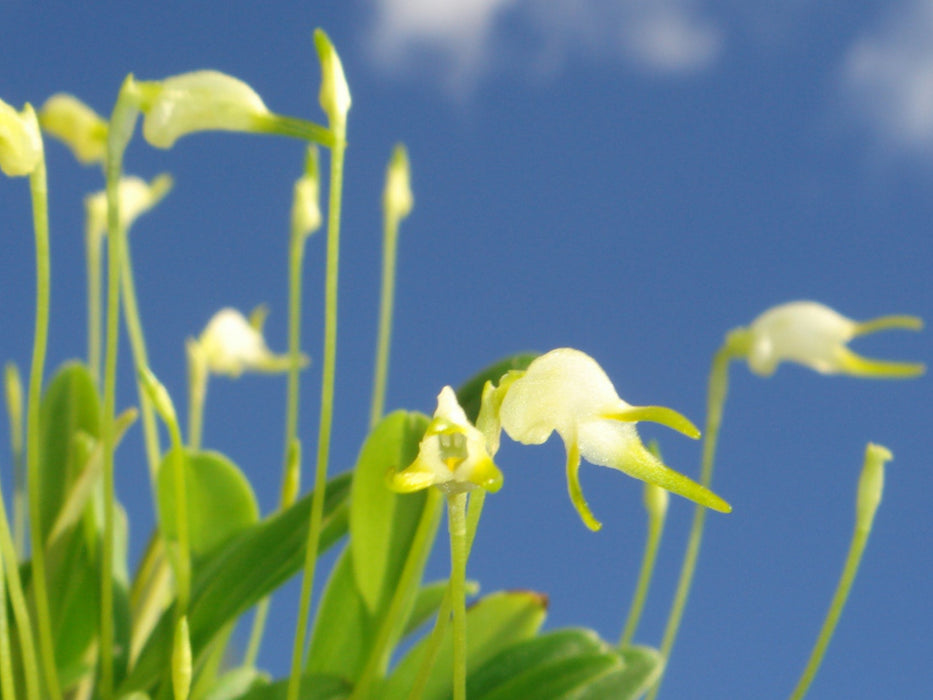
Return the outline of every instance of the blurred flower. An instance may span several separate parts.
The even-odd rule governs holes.
[[[244,371],[272,373],[287,372],[291,365],[291,358],[288,354],[276,355],[269,350],[263,337],[262,330],[265,314],[254,312],[252,322],[248,320],[238,311],[232,308],[224,308],[213,316],[197,340],[190,339],[188,345],[192,359],[197,366],[203,366],[209,373],[226,375],[233,378],[239,377]],[[301,366],[308,364],[308,358],[302,355]]]
[[[497,492],[501,487],[504,478],[487,450],[485,436],[469,422],[451,387],[445,386],[439,394],[435,413],[420,444],[418,456],[413,463],[402,471],[389,473],[389,487],[396,491],[405,493],[436,486],[448,494],[461,492],[481,487],[490,492]]]
[[[39,117],[42,128],[49,134],[61,141],[70,148],[78,161],[84,164],[90,164],[103,161],[106,153],[107,127],[106,121],[87,105],[72,95],[64,93],[57,93],[49,98],[40,110]]]
[[[383,196],[383,207],[388,218],[395,220],[400,220],[406,217],[411,212],[414,203],[413,196],[410,186],[410,167],[406,148],[401,144],[396,144],[387,171],[385,186]]]
[[[145,115],[143,127],[143,135],[149,143],[160,148],[171,148],[178,138],[187,134],[203,130],[259,131],[270,114],[259,95],[247,84],[231,76],[213,70],[202,70],[170,77],[159,82],[138,84],[143,98],[141,109]]]
[[[294,184],[292,209],[291,213],[292,229],[295,235],[306,237],[319,228],[322,221],[322,216],[319,204],[319,191],[318,154],[316,146],[309,146],[306,157],[305,171]]]
[[[561,348],[536,358],[523,373],[514,371],[505,376],[508,383],[499,399],[487,395],[481,422],[489,435],[490,412],[498,401],[498,421],[511,439],[524,444],[542,444],[556,430],[565,444],[567,455],[566,468],[570,497],[585,524],[596,531],[601,525],[590,510],[583,495],[578,474],[581,457],[593,464],[613,468],[721,512],[728,512],[732,509],[724,500],[687,477],[665,466],[644,447],[635,428],[635,421],[644,420],[661,423],[693,438],[699,437],[699,432],[689,420],[671,409],[656,406],[640,407],[631,406],[619,397],[611,381],[599,365],[589,356],[575,349]]]
[[[822,304],[810,301],[796,301],[773,307],[756,318],[749,327],[732,331],[727,338],[727,346],[735,356],[745,358],[752,372],[765,377],[772,375],[782,361],[793,361],[824,374],[845,374],[864,377],[887,378],[905,378],[918,376],[926,370],[922,363],[893,362],[866,358],[853,353],[846,345],[852,338],[886,329],[920,330],[924,324],[919,317],[903,315],[885,316],[862,322],[853,321]]]
[[[26,104],[20,113],[0,98],[0,168],[8,177],[26,176],[31,174],[39,164],[42,157],[43,146],[38,121],[31,105]]]
[[[133,176],[122,177],[118,184],[120,226],[126,232],[138,217],[158,204],[170,190],[173,184],[172,177],[166,174],[161,174],[148,183],[139,177]],[[86,231],[92,241],[98,240],[106,234],[108,229],[108,220],[106,191],[100,191],[85,198],[86,221]]]

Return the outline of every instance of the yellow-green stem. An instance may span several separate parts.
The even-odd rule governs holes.
[[[453,670],[452,679],[454,700],[466,700],[466,642],[465,577],[467,555],[466,546],[466,510],[467,492],[463,492],[447,496],[451,555],[451,575],[450,579],[451,603],[453,614]]]
[[[140,370],[149,366],[146,344],[137,303],[129,238],[124,233],[123,266],[121,278],[124,319],[138,376]],[[145,448],[149,467],[150,483],[154,485],[161,458],[161,449],[154,410],[151,402],[139,378],[137,378],[137,390],[140,404]]]
[[[201,357],[197,353],[197,349],[192,352],[189,346],[188,360],[189,364],[188,378],[189,383],[188,430],[188,444],[193,450],[201,449],[203,419],[203,415],[209,377],[209,370]]]
[[[3,495],[0,488],[0,589],[5,586],[8,590],[10,605],[13,613],[19,644],[27,697],[31,700],[39,700],[41,691],[38,665],[31,621],[20,578],[17,553],[9,528]],[[0,594],[0,601],[6,601],[6,594]],[[6,675],[6,669],[0,669]]]
[[[707,417],[703,442],[700,484],[711,489],[715,453],[728,387],[728,374],[729,364],[735,353],[728,345],[724,345],[714,354],[709,381],[707,403]],[[668,667],[672,650],[687,601],[695,572],[701,544],[707,508],[696,505],[691,529],[674,599],[667,621],[660,651],[665,663],[665,672]],[[663,677],[663,670],[646,699],[653,700],[658,694]]]
[[[430,550],[431,538],[437,526],[440,513],[440,492],[433,488],[428,491],[420,519],[401,573],[388,609],[383,619],[364,669],[357,682],[350,700],[364,700],[369,697],[372,683],[378,674],[384,673],[389,660],[389,653],[398,637],[403,614],[407,606],[411,601],[411,595],[416,583],[415,576],[423,567]]]
[[[322,381],[316,469],[301,592],[292,656],[287,700],[297,700],[309,617],[323,512],[333,413],[337,342],[337,304],[340,222],[345,146],[344,133],[337,135],[331,154],[325,288],[324,341],[322,368]]]
[[[103,700],[110,700],[113,696],[113,648],[114,642],[113,575],[115,499],[114,488],[114,473],[116,378],[119,332],[120,290],[120,278],[122,267],[123,239],[120,214],[118,185],[122,172],[123,155],[133,131],[138,112],[137,97],[132,76],[128,76],[122,86],[110,121],[105,169],[106,181],[108,232],[108,259],[106,329],[101,426],[101,439],[103,451],[102,481],[104,502],[103,515],[104,525],[101,551],[100,670],[99,692]]]
[[[2,556],[0,558],[0,601],[4,601],[0,608],[0,697],[4,700],[15,700],[15,688],[7,612],[6,599],[5,574]]]
[[[5,367],[5,390],[9,420],[10,439],[14,473],[13,514],[13,529],[12,536],[18,560],[25,557],[27,508],[26,507],[26,489],[25,456],[23,446],[23,430],[22,419],[23,415],[22,384],[17,364],[9,361]]]
[[[451,590],[449,584],[443,598],[430,636],[428,640],[418,673],[408,696],[409,700],[419,700],[422,696],[426,687],[450,617],[451,607]],[[486,491],[482,489],[477,489],[470,495],[466,523],[466,552],[468,558],[472,548],[485,500]]]
[[[42,662],[47,691],[52,700],[60,700],[61,694],[56,665],[47,590],[44,534],[41,528],[40,424],[40,402],[47,344],[50,296],[50,262],[46,173],[44,155],[30,177],[36,252],[36,321],[27,400],[27,488],[29,497],[30,539],[32,562],[32,578]]]
[[[102,241],[101,236],[94,234],[89,230],[85,238],[86,246],[87,304],[87,319],[88,365],[93,380],[96,387],[100,388],[101,338],[101,245]]]
[[[384,217],[383,258],[379,325],[370,420],[370,428],[374,427],[380,420],[384,410],[387,382],[394,301],[395,279],[399,217],[386,210]]]
[[[643,558],[635,591],[626,622],[619,643],[619,648],[625,648],[630,645],[642,614],[655,567],[656,558],[665,523],[665,511],[648,510],[648,530]],[[660,488],[650,484],[646,484],[646,488]]]

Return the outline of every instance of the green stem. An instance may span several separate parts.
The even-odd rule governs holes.
[[[410,604],[412,595],[417,589],[417,576],[423,569],[438,522],[440,511],[439,507],[440,491],[432,488],[428,492],[422,511],[421,516],[387,612],[383,618],[365,666],[351,696],[351,700],[368,698],[371,686],[377,674],[384,673],[389,659],[389,654],[398,636],[406,606]]]
[[[706,488],[711,487],[715,454],[728,387],[728,367],[736,352],[727,343],[715,353],[709,379],[707,403],[707,418],[704,435],[700,484]],[[673,603],[668,618],[660,650],[665,663],[665,672],[669,665],[670,655],[677,635],[692,583],[699,554],[707,509],[697,504],[694,511],[693,521]],[[653,700],[657,696],[663,677],[663,670],[646,699]]]
[[[50,296],[50,262],[46,170],[43,155],[30,177],[30,185],[33,207],[36,254],[36,322],[27,400],[27,487],[29,496],[30,540],[32,557],[33,585],[42,660],[47,692],[54,700],[60,700],[61,694],[57,672],[47,590],[44,534],[41,529],[40,420],[40,402],[48,333]]]
[[[14,674],[11,653],[6,601],[6,591],[4,579],[5,574],[2,556],[0,558],[0,599],[3,603],[0,607],[0,694],[3,700],[15,700]]]
[[[465,598],[465,576],[467,555],[466,546],[466,510],[467,492],[448,495],[448,524],[450,536],[451,560],[451,575],[450,579],[451,601],[453,613],[453,700],[466,700],[466,621]]]
[[[137,376],[141,369],[149,367],[145,338],[138,309],[129,239],[123,232],[124,240],[121,282],[124,319],[134,359]],[[137,377],[137,390],[140,404],[145,447],[149,468],[150,482],[154,485],[161,458],[161,449],[154,409],[141,381]]]
[[[884,477],[884,463],[892,458],[891,453],[883,446],[868,444],[858,490],[855,527],[843,570],[825,619],[805,669],[791,695],[790,700],[801,700],[806,694],[820,666],[845,605],[859,567],[873,524],[874,516],[881,499]]]
[[[370,420],[370,428],[374,427],[380,420],[384,410],[387,381],[394,300],[395,280],[399,218],[387,210],[384,215],[382,282],[378,336]]]
[[[20,649],[27,696],[31,700],[39,700],[41,691],[38,665],[31,621],[19,573],[17,552],[9,529],[2,491],[0,488],[0,588],[5,581],[14,618]],[[5,601],[7,596],[0,594],[0,601]],[[3,676],[8,675],[3,668]],[[6,604],[2,605],[5,614]]]
[[[408,696],[409,700],[419,700],[422,696],[429,680],[431,671],[439,651],[445,630],[450,618],[451,606],[451,589],[449,585],[439,608],[434,627],[428,640],[418,673]],[[466,527],[466,552],[468,558],[472,548],[485,500],[486,491],[482,489],[474,490],[469,499]]]
[[[345,144],[342,132],[337,139],[331,153],[325,291],[324,349],[323,354],[321,400],[316,469],[302,584],[292,657],[287,700],[297,700],[300,687],[301,670],[304,653],[322,521],[333,414],[334,388],[337,342],[337,304],[340,222]]]
[[[110,121],[105,169],[108,210],[108,268],[103,400],[101,423],[101,439],[103,450],[103,465],[102,472],[104,507],[103,541],[101,550],[100,671],[100,694],[103,700],[110,700],[113,696],[113,648],[114,642],[113,575],[115,499],[114,488],[114,473],[116,378],[119,333],[120,281],[122,267],[123,239],[119,205],[119,182],[122,171],[123,154],[135,127],[138,100],[132,77],[128,76],[122,86]]]
[[[648,530],[644,554],[638,580],[628,616],[619,643],[619,647],[624,649],[630,645],[642,614],[653,575],[657,554],[665,523],[665,510],[658,511],[653,509],[648,509]],[[646,484],[646,488],[660,488],[650,484]]]
[[[87,320],[88,364],[92,378],[96,387],[100,387],[101,339],[101,236],[88,229],[85,237],[86,247],[87,303]]]
[[[25,456],[23,445],[23,433],[22,418],[23,414],[21,377],[17,365],[9,361],[5,367],[5,390],[9,420],[10,439],[14,473],[13,516],[13,541],[18,560],[25,557],[26,521],[27,514],[26,503],[26,482]]]
[[[337,136],[330,128],[299,118],[275,114],[271,114],[256,118],[255,132],[287,137],[302,140],[308,143],[316,143],[333,150],[338,148],[345,149],[344,135]]]
[[[188,352],[189,369],[188,373],[189,383],[188,434],[189,446],[194,450],[199,450],[201,446],[202,436],[203,416],[209,376],[209,371],[200,353],[200,349],[196,346],[189,345]]]

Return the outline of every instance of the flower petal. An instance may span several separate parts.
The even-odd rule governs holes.
[[[926,369],[924,363],[916,363],[878,360],[864,357],[857,354],[845,347],[841,347],[836,351],[840,371],[853,376],[873,378],[911,378],[923,375]]]
[[[609,419],[627,422],[647,421],[662,424],[683,434],[693,439],[698,439],[701,435],[699,429],[687,418],[675,410],[659,406],[647,406],[643,407],[629,406],[619,410],[603,413],[602,417]]]

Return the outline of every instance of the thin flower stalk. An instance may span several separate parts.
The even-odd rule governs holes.
[[[411,211],[413,204],[410,182],[409,162],[406,149],[399,143],[394,150],[388,168],[383,197],[383,219],[384,223],[382,281],[379,322],[372,402],[370,416],[370,428],[374,427],[382,417],[386,395],[394,299],[399,224]]]
[[[5,367],[5,395],[8,414],[14,477],[13,512],[13,540],[18,559],[22,559],[25,553],[27,512],[26,503],[25,470],[25,457],[23,445],[23,394],[21,377],[17,365],[9,361]]]
[[[650,483],[646,483],[644,490],[644,502],[648,518],[648,530],[643,558],[633,598],[618,646],[623,649],[630,645],[641,618],[654,570],[660,542],[663,533],[669,497],[667,491]],[[648,448],[658,457],[657,452],[653,447]]]
[[[316,467],[309,521],[309,528],[287,694],[287,700],[298,700],[302,662],[306,644],[312,592],[322,524],[333,415],[337,341],[337,299],[340,241],[340,225],[344,161],[346,145],[346,119],[350,104],[349,93],[340,60],[330,40],[320,28],[313,35],[322,68],[322,80],[319,101],[329,119],[330,130],[335,137],[331,150],[326,254],[324,326],[324,342],[322,366],[322,379]]]
[[[801,700],[806,694],[820,666],[845,605],[859,567],[872,527],[875,514],[880,503],[883,489],[885,463],[893,458],[891,452],[881,445],[869,444],[866,449],[863,467],[859,482],[856,504],[856,522],[842,573],[816,642],[804,671],[790,696],[790,700]]]
[[[465,583],[467,555],[466,538],[466,507],[468,494],[464,491],[447,495],[448,513],[448,526],[450,537],[451,565],[450,587],[453,616],[453,700],[466,700],[466,628]]]

